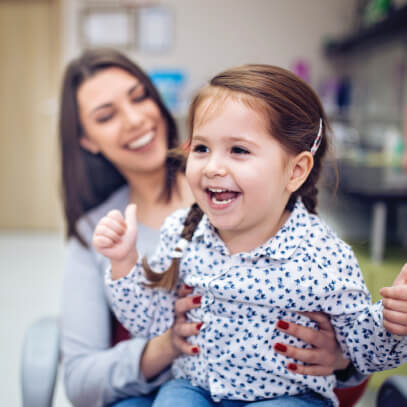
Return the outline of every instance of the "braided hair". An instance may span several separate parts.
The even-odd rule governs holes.
[[[152,288],[162,288],[168,290],[173,289],[177,284],[179,276],[179,266],[183,251],[183,242],[190,242],[197,227],[202,218],[203,213],[200,207],[195,202],[191,207],[184,222],[184,226],[181,234],[181,238],[174,250],[173,254],[174,254],[170,267],[163,273],[157,273],[152,270],[148,264],[147,259],[143,257],[143,266],[146,276],[149,281],[148,286]]]

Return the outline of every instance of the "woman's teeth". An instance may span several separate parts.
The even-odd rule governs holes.
[[[137,149],[142,147],[146,145],[152,141],[154,134],[154,132],[152,131],[150,132],[128,144],[128,148],[131,149]]]

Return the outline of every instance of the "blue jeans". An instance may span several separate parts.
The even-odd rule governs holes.
[[[155,390],[154,392],[147,395],[132,397],[116,402],[110,405],[109,407],[151,407],[153,403],[156,394]]]
[[[246,406],[255,407],[307,407],[316,406],[324,407],[332,405],[330,401],[311,391],[300,395],[284,396],[266,400],[249,402],[236,400],[223,400],[219,402],[215,402],[211,399],[210,394],[207,390],[191,385],[189,381],[184,379],[173,379],[161,386],[153,403],[153,407],[242,407]]]

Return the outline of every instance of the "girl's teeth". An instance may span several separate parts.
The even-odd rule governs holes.
[[[232,202],[233,200],[234,199],[221,200],[221,201],[216,199],[213,195],[211,199],[213,203],[218,204],[227,204]]]
[[[153,139],[154,133],[152,132],[150,132],[148,133],[136,140],[128,144],[128,148],[131,149],[136,149],[144,146],[148,144]]]

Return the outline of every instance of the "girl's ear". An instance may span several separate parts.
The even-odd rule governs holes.
[[[308,151],[304,151],[299,154],[293,158],[290,164],[291,172],[287,188],[290,193],[294,192],[300,188],[306,180],[313,167],[314,159],[312,153]]]
[[[99,147],[91,140],[87,137],[85,136],[81,136],[80,139],[80,144],[82,148],[93,154],[98,154],[100,151]]]

